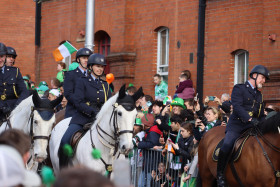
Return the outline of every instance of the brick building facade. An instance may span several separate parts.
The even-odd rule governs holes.
[[[95,0],[95,52],[106,54],[109,65],[109,71],[115,75],[114,84],[117,90],[122,83],[133,83],[136,87],[143,86],[146,94],[154,95],[153,75],[158,72],[159,67],[168,74],[169,95],[174,95],[175,87],[178,83],[178,77],[181,71],[187,69],[191,71],[193,83],[196,87],[197,73],[197,56],[198,14],[199,0],[158,0],[154,1],[144,0]],[[204,84],[204,96],[209,95],[219,96],[223,93],[231,93],[232,88],[235,83],[244,81],[248,76],[248,72],[254,65],[259,64],[266,65],[271,72],[272,77],[263,92],[266,101],[270,103],[280,103],[280,92],[279,88],[280,82],[280,49],[278,43],[280,32],[280,4],[278,0],[263,0],[259,1],[247,0],[206,0],[205,31]],[[83,33],[85,29],[86,13],[86,0],[42,0],[41,45],[38,50],[38,56],[36,70],[40,70],[36,79],[50,82],[50,78],[56,76],[56,64],[51,52],[64,40],[69,40],[77,49],[84,46]],[[28,73],[30,68],[35,68],[35,61],[27,67],[20,66],[24,73]],[[23,61],[29,61],[34,58],[25,57]],[[161,66],[160,62],[169,66]],[[75,55],[73,53],[72,61]],[[34,45],[30,48],[34,49]]]

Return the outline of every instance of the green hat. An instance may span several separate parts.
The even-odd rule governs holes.
[[[35,90],[39,91],[43,91],[44,92],[48,90],[49,89],[46,85],[42,85]]]
[[[42,86],[43,85],[48,86],[46,82],[44,81],[42,81],[40,82],[38,87]]]
[[[141,118],[136,118],[135,123],[134,125],[141,126],[142,126],[142,123]]]
[[[184,100],[182,98],[176,97],[177,98],[173,99],[172,103],[171,101],[171,106],[179,106],[183,108],[184,109],[186,109],[186,106],[184,104]]]
[[[129,83],[128,87],[135,86],[131,83]]]
[[[69,70],[69,71],[74,70],[79,66],[79,63],[75,62],[74,61],[71,65],[70,63]]]

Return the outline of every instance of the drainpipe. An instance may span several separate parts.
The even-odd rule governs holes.
[[[198,29],[198,39],[197,58],[197,91],[200,104],[203,106],[203,86],[204,60],[204,46],[205,28],[205,14],[206,4],[206,0],[199,0],[199,10]]]
[[[36,1],[35,4],[36,2],[36,7],[35,22],[35,44],[36,46],[40,46],[40,42],[41,26],[41,2]]]
[[[87,0],[86,7],[86,24],[85,41],[85,47],[91,49],[93,52],[94,50],[94,18],[95,11],[94,13],[95,4],[95,0]]]

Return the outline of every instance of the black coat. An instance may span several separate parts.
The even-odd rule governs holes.
[[[248,120],[251,118],[255,118],[260,121],[261,121],[265,118],[264,111],[264,107],[263,98],[261,92],[258,90],[253,90],[248,81],[246,81],[245,84],[238,84],[234,86],[231,97],[232,104],[233,108],[233,112],[229,119],[228,124],[226,128],[226,131],[233,131],[241,134],[243,132],[247,129],[253,126]]]
[[[23,100],[29,96],[29,93],[27,89],[21,74],[19,68],[16,67],[4,66],[4,73],[2,73],[2,69],[0,69],[0,108],[5,107],[9,107],[11,110]]]
[[[67,100],[66,110],[65,114],[65,118],[71,117],[76,113],[76,109],[74,105],[74,101],[75,97],[74,97],[76,82],[79,78],[83,77],[84,75],[80,69],[78,68],[75,69],[75,70],[64,72],[65,76],[63,88],[64,88],[64,95]]]
[[[105,81],[101,79],[99,79],[97,83],[92,77],[93,76],[90,76],[86,77],[81,77],[81,78],[77,80],[75,90],[74,99],[74,103],[76,107],[77,111],[73,116],[70,123],[83,125],[87,123],[92,122],[104,103],[105,103],[106,99],[108,100],[111,96],[111,92],[109,86],[109,84]]]

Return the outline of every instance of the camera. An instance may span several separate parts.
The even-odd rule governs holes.
[[[227,123],[227,117],[225,115],[222,120],[223,121]]]
[[[203,116],[200,116],[198,117],[204,125],[205,127],[207,124],[207,118]]]

